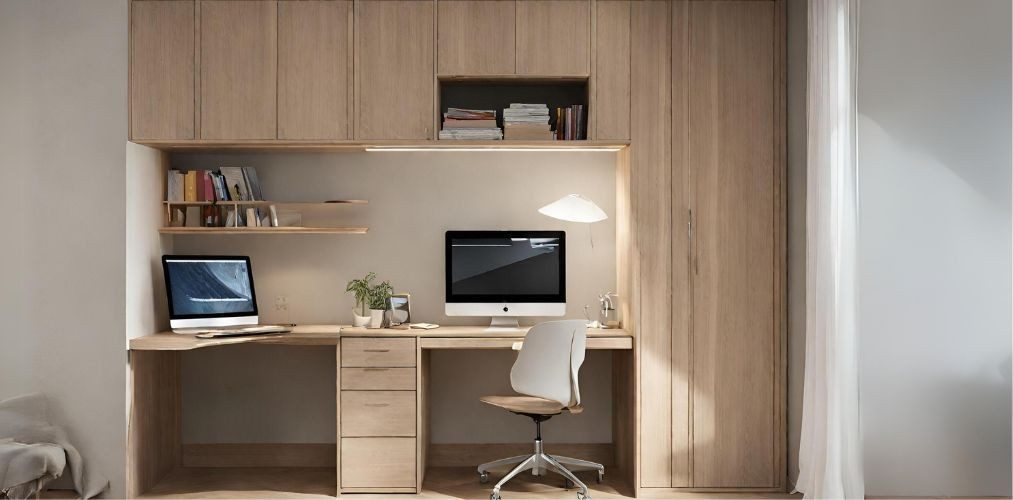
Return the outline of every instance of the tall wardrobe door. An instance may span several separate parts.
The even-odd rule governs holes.
[[[689,112],[694,216],[692,355],[693,390],[692,401],[693,486],[697,488],[722,487],[751,488],[773,487],[780,482],[776,477],[780,464],[779,380],[780,325],[777,275],[780,271],[778,229],[781,157],[779,151],[779,71],[775,70],[780,45],[777,1],[721,1],[689,2]]]

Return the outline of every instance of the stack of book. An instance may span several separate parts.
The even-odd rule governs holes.
[[[237,212],[234,207],[224,207],[214,206],[215,202],[240,201],[260,201],[264,200],[256,169],[252,167],[222,167],[218,171],[204,170],[192,170],[184,172],[177,170],[168,170],[166,200],[171,204],[175,202],[212,202],[207,205],[186,206],[185,212],[176,206],[170,213],[170,225],[178,225],[213,227],[243,225],[254,227],[264,225],[267,211],[257,207],[243,207]]]
[[[503,109],[504,131],[505,140],[552,140],[553,136],[549,123],[549,110],[547,105],[541,104],[510,103],[509,108]]]
[[[443,126],[439,133],[439,139],[443,140],[450,139],[479,140],[500,140],[504,137],[502,130],[497,126],[495,110],[476,110],[456,108],[449,108],[444,115]]]
[[[577,104],[562,108],[556,108],[556,123],[555,138],[558,140],[586,140],[586,133],[585,106],[581,104]]]

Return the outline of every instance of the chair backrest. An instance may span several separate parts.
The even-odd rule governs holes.
[[[584,360],[587,334],[586,320],[563,320],[540,323],[531,328],[526,335],[516,361],[512,368],[510,376],[513,389],[519,393],[557,401],[569,408],[580,405],[580,398],[578,380],[578,371]]]

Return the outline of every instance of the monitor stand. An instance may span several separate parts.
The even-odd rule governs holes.
[[[492,316],[491,319],[490,326],[485,330],[488,331],[516,330],[520,329],[519,318],[515,316]]]

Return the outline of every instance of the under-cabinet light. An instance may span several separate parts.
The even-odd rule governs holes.
[[[502,148],[494,146],[486,147],[413,147],[387,146],[371,146],[364,149],[368,152],[487,152],[491,151],[510,152],[616,152],[621,150],[623,146],[585,146],[566,148],[524,147],[508,147]]]

